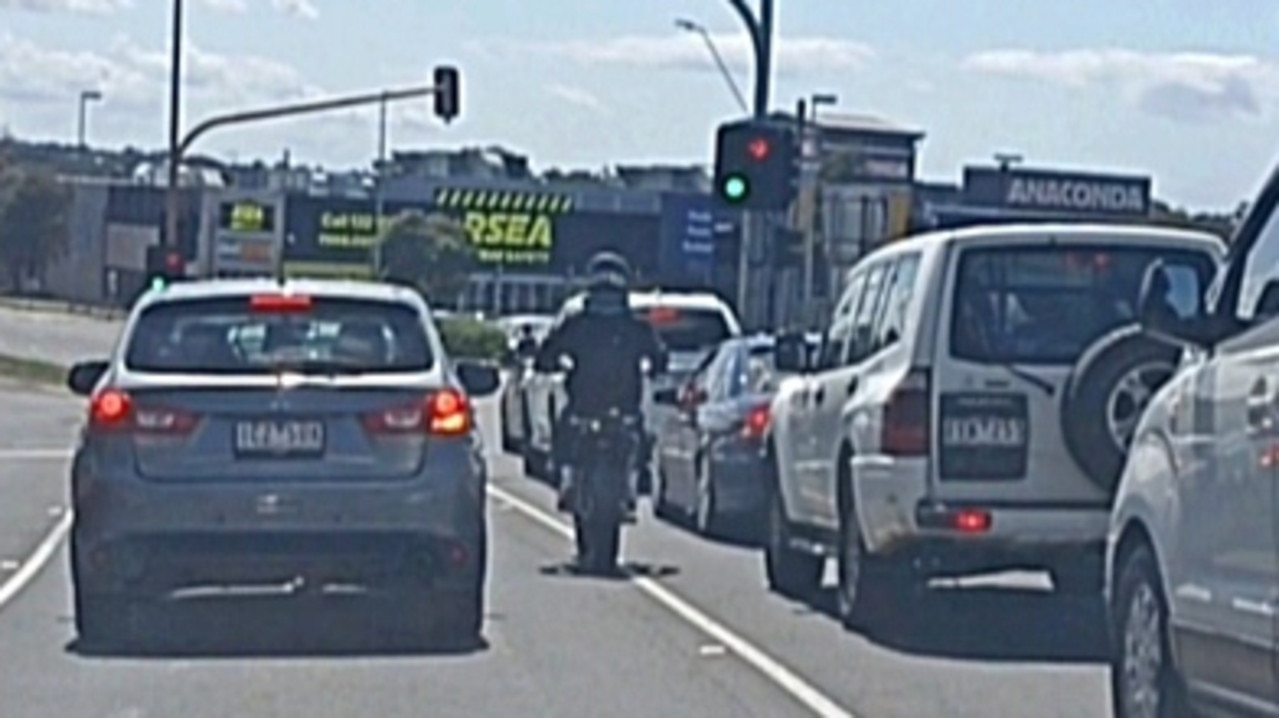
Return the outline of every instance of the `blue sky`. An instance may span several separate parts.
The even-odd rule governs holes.
[[[1159,195],[1198,207],[1228,207],[1253,192],[1279,152],[1279,3],[1274,0],[1072,0],[1068,2],[988,0],[778,0],[779,32],[774,105],[789,108],[799,96],[833,91],[845,112],[872,114],[928,132],[921,149],[923,175],[954,180],[964,162],[985,161],[997,150],[1022,153],[1029,164],[1151,173]],[[749,98],[752,81],[744,36],[727,0],[189,0],[187,121],[217,112],[314,96],[421,82],[436,61],[455,61],[464,71],[463,118],[447,128],[430,117],[426,102],[395,109],[391,145],[404,148],[498,143],[531,154],[535,166],[599,167],[618,162],[709,162],[712,127],[739,110],[698,38],[673,27],[677,16],[697,20],[711,31]],[[90,114],[90,139],[99,144],[155,147],[163,144],[168,0],[0,0],[0,122],[19,137],[74,139],[76,95],[84,88],[100,88],[106,97]],[[199,150],[242,159],[279,156],[287,147],[296,159],[335,167],[368,164],[376,147],[375,113],[356,113],[268,124],[210,135]]]

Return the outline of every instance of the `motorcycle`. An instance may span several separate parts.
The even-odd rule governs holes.
[[[575,417],[569,420],[577,442],[573,467],[573,478],[568,499],[574,522],[576,549],[581,568],[597,572],[616,570],[620,551],[621,528],[627,517],[627,507],[638,444],[640,416],[625,414],[615,408],[603,417],[586,419]]]

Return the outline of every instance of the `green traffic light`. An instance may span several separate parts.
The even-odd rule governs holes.
[[[164,277],[156,276],[151,279],[150,287],[151,291],[161,291],[165,289],[167,283]]]
[[[723,196],[730,201],[740,201],[745,199],[748,193],[749,188],[746,179],[738,175],[733,175],[725,179],[722,188]]]

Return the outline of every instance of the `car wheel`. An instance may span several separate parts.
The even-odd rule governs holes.
[[[136,646],[141,632],[137,630],[136,623],[140,617],[136,602],[128,597],[105,593],[81,593],[77,591],[74,598],[75,610],[74,618],[78,639],[91,648],[130,648]]]
[[[667,491],[668,485],[667,477],[659,459],[655,474],[652,495],[652,503],[654,515],[666,521],[673,522],[677,519],[676,512],[669,499]]]
[[[699,458],[696,465],[697,497],[694,513],[694,525],[699,534],[710,537],[715,536],[719,533],[722,527],[717,505],[715,487],[708,460],[704,456]]]
[[[764,555],[767,582],[770,589],[784,596],[801,600],[808,600],[816,594],[820,586],[824,563],[822,557],[795,550],[791,545],[789,522],[786,518],[780,491],[775,489],[770,499],[767,539]]]
[[[1132,552],[1122,563],[1116,590],[1113,617],[1115,628],[1110,675],[1113,715],[1117,718],[1185,718],[1189,715],[1184,698],[1183,684],[1173,662],[1168,637],[1168,608],[1155,562],[1149,549],[1143,546]]]
[[[500,418],[500,423],[501,445],[504,452],[510,454],[516,454],[520,453],[520,446],[518,441],[511,435],[509,413],[506,402],[503,400]]]
[[[900,566],[888,559],[871,555],[867,550],[856,518],[850,507],[840,528],[840,543],[837,566],[838,570],[837,610],[842,626],[853,631],[859,624],[871,627],[876,623],[884,622],[899,614],[906,601],[914,598],[914,582],[907,566]]]

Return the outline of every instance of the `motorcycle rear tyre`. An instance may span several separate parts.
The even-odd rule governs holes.
[[[575,517],[574,524],[577,553],[580,565],[585,569],[595,572],[605,572],[617,569],[620,550],[621,523],[617,521],[606,521],[592,520]]]

